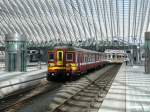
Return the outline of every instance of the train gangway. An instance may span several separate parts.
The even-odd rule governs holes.
[[[116,77],[113,82],[111,87],[102,104],[98,112],[150,112],[150,74],[145,74],[144,71],[144,66],[127,66],[124,64],[123,64],[120,69]]]

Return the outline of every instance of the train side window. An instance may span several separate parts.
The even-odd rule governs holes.
[[[87,62],[87,57],[85,55],[85,62]]]
[[[54,53],[50,53],[49,55],[49,59],[50,61],[54,61]]]
[[[66,56],[66,60],[69,61],[73,61],[73,54],[71,53],[67,53]]]

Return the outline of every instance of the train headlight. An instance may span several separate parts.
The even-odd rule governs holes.
[[[70,67],[70,63],[69,65],[67,62],[66,67]]]
[[[53,63],[49,63],[49,67],[53,67],[55,64]]]

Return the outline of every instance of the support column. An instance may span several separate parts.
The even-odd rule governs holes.
[[[145,73],[148,73],[149,75],[150,71],[150,32],[145,32]]]
[[[13,34],[9,34],[5,35],[5,41],[6,47],[5,45],[6,60],[5,65],[6,63],[6,71],[10,71],[8,72],[15,71],[19,71],[23,72],[26,71],[26,57],[27,59],[26,53],[27,55],[26,51],[27,53],[26,44],[26,38],[24,36],[17,33],[11,33]]]

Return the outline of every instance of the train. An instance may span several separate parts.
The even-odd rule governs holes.
[[[71,46],[57,46],[53,49],[48,51],[48,65],[47,80],[50,80],[56,78],[68,78],[66,77],[73,79],[71,78],[77,77],[83,74],[84,73],[88,72],[88,71],[93,69],[102,67],[106,65],[107,63],[106,58],[105,60],[106,54],[107,53],[102,52],[98,52],[90,50],[88,50]]]
[[[107,49],[103,52],[106,54],[106,59],[108,63],[116,64],[120,64],[124,62],[125,60],[129,60],[127,53],[123,50],[111,49]]]
[[[127,53],[126,53],[122,50],[110,50],[108,49],[103,52],[100,52],[84,49],[71,46],[57,46],[53,49],[48,51],[48,65],[47,80],[56,79],[61,79],[70,78],[72,79],[81,75],[88,72],[89,71],[94,69],[101,68],[106,65],[111,64],[121,64],[125,61],[127,57]]]

